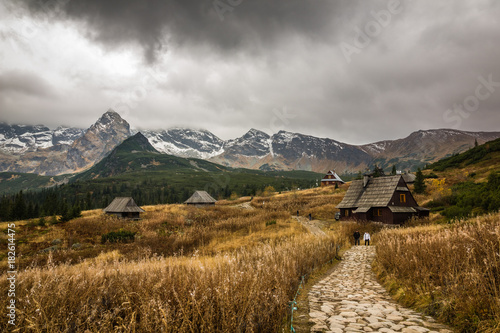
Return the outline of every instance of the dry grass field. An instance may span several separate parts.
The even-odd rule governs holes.
[[[450,225],[431,225],[382,231],[376,235],[377,249],[376,270],[388,289],[392,292],[399,301],[423,311],[455,326],[460,332],[500,332],[500,214],[496,213],[470,219],[461,223]]]
[[[293,297],[301,277],[335,257],[337,246],[348,246],[352,227],[334,227],[321,237],[310,234],[306,228],[290,217],[290,213],[300,209],[302,215],[333,216],[326,207],[341,200],[341,191],[327,188],[263,197],[247,198],[219,203],[216,207],[199,209],[182,205],[147,206],[142,221],[126,221],[104,216],[100,210],[84,212],[82,217],[65,223],[39,225],[38,221],[27,221],[16,225],[17,238],[18,270],[16,285],[17,312],[16,325],[17,331],[54,332],[277,332],[284,328],[289,310],[288,303]],[[102,242],[102,235],[124,232],[133,237],[125,242]],[[9,287],[4,274],[0,280],[0,292],[4,295]],[[7,321],[1,321],[0,330],[9,329]],[[1,297],[0,306],[5,309],[7,298]],[[2,268],[6,268],[7,262],[5,256],[1,262]],[[6,243],[4,233],[1,242]]]
[[[437,214],[431,214],[430,220],[409,222],[405,228],[385,229],[376,224],[336,223],[333,218],[336,204],[341,201],[347,186],[336,189],[332,187],[282,193],[269,193],[265,196],[221,201],[215,207],[199,209],[182,205],[146,206],[142,221],[126,221],[104,216],[100,210],[83,212],[83,217],[61,224],[41,223],[37,220],[16,222],[16,244],[18,272],[16,283],[17,316],[15,330],[24,332],[280,332],[286,327],[290,301],[294,296],[300,277],[313,271],[334,258],[339,247],[346,248],[351,245],[354,230],[369,231],[377,248],[376,270],[380,278],[399,301],[449,322],[462,332],[495,332],[500,330],[500,214],[488,215],[453,224],[445,224]],[[416,196],[419,203],[442,194],[459,175],[450,176],[445,184],[434,184],[428,179],[428,195]],[[303,218],[311,214],[326,235],[313,235],[293,217],[298,211]],[[117,242],[103,241],[103,235],[122,233],[131,237]],[[0,279],[0,293],[5,294],[9,286],[4,273]],[[0,243],[6,245],[6,223],[1,223]],[[4,272],[7,266],[6,254],[1,252],[0,266]],[[3,320],[0,330],[13,329]],[[1,297],[0,306],[5,309],[7,298]],[[308,328],[307,319],[297,325]]]

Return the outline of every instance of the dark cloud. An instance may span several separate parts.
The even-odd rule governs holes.
[[[222,0],[218,1],[156,0],[139,1],[133,0],[56,0],[58,1],[23,0],[16,3],[24,3],[31,12],[38,15],[44,15],[56,20],[67,19],[84,22],[89,29],[87,33],[90,38],[111,47],[125,43],[133,42],[143,46],[146,61],[152,62],[170,46],[206,44],[221,52],[228,52],[249,49],[255,52],[265,50],[271,45],[279,44],[285,35],[300,34],[312,39],[330,41],[336,36],[335,26],[354,15],[357,2],[353,1],[282,0],[273,1],[265,0]]]

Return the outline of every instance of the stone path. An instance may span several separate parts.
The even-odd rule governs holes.
[[[322,280],[311,288],[308,295],[310,314],[310,319],[314,324],[310,332],[392,332],[415,333],[449,333],[453,332],[450,328],[437,323],[431,318],[395,303],[386,291],[377,281],[371,267],[375,254],[375,246],[353,246],[345,253],[342,260],[332,274]]]

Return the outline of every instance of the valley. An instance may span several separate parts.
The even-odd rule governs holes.
[[[298,299],[300,319],[292,324],[289,304],[304,282],[308,290],[341,259],[344,252],[353,246],[353,230],[372,233],[374,268],[379,280],[398,302],[436,318],[441,324],[430,324],[444,329],[448,325],[459,331],[493,332],[500,323],[500,314],[497,310],[500,262],[497,257],[500,246],[499,210],[500,138],[481,144],[428,165],[423,171],[423,193],[413,195],[419,204],[431,209],[430,218],[408,221],[400,228],[389,228],[378,223],[337,222],[335,218],[337,207],[351,183],[336,186],[317,187],[323,174],[300,170],[256,170],[231,167],[195,157],[179,157],[160,152],[144,134],[138,132],[124,139],[90,167],[78,173],[53,176],[4,172],[0,174],[0,185],[7,194],[0,201],[0,243],[8,245],[11,226],[16,233],[17,297],[25,301],[16,320],[21,330],[46,329],[56,332],[71,331],[199,331],[204,332],[250,330],[277,332],[291,325],[308,330],[316,323],[304,309],[310,309],[306,298]],[[132,196],[145,211],[139,220],[123,220],[103,214],[102,209],[118,196]],[[200,188],[206,190],[219,200],[214,207],[200,208],[179,204]],[[0,266],[5,271],[9,264],[7,254],[1,253]],[[7,288],[7,279],[1,279],[0,290]],[[263,146],[247,146],[248,152]],[[364,149],[383,149],[383,144]],[[379,325],[362,321],[358,325]],[[0,306],[7,306],[3,297]]]

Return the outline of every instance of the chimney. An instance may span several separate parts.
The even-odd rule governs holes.
[[[365,174],[363,178],[363,186],[365,189],[368,184],[371,177],[370,175]]]

